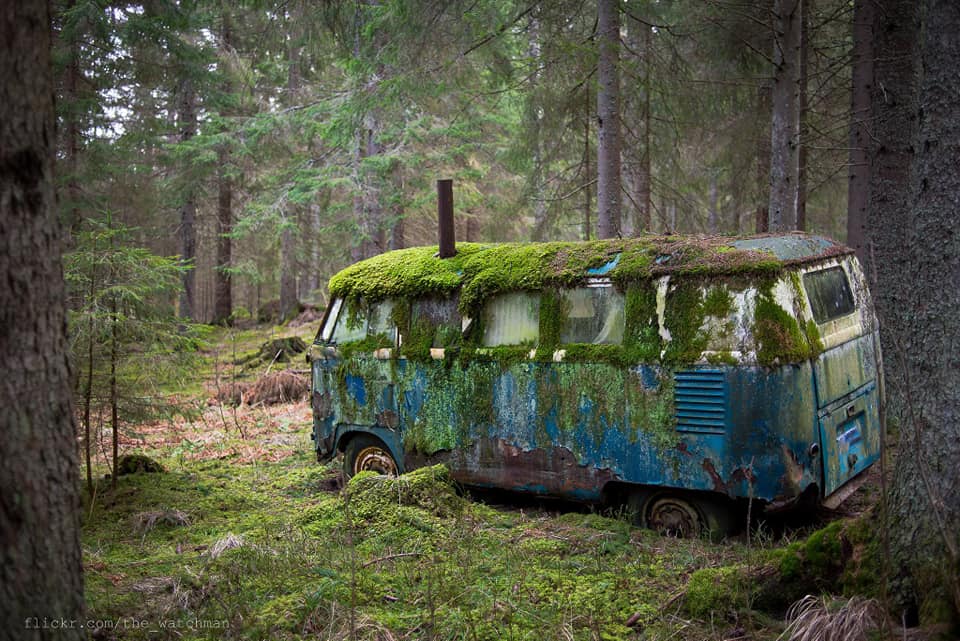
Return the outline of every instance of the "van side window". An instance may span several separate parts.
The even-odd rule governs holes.
[[[828,269],[804,274],[803,282],[815,321],[819,324],[844,316],[853,312],[855,308],[854,302],[850,287],[845,273],[841,267],[833,267]]]
[[[394,341],[394,327],[391,316],[394,301],[387,300],[366,306],[347,303],[340,306],[339,313],[333,330],[332,341],[338,344],[361,340],[369,336],[382,335]]]
[[[623,338],[624,328],[624,296],[610,285],[593,287],[584,287],[560,291],[566,312],[566,318],[560,338],[562,343],[620,344]]]
[[[484,309],[483,322],[483,338],[482,342],[484,346],[510,345],[534,345],[539,337],[539,318],[540,294],[525,292],[516,292],[501,295],[491,298]]]
[[[438,348],[452,347],[461,344],[461,320],[458,308],[458,296],[450,298],[432,298],[415,300],[412,305],[411,316],[411,334],[416,336],[417,341],[429,342],[429,347]]]

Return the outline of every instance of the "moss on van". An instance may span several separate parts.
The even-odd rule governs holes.
[[[768,252],[730,248],[729,243],[732,239],[723,237],[689,238],[648,236],[643,238],[577,242],[513,243],[491,245],[459,243],[455,257],[444,259],[437,258],[437,247],[422,247],[393,251],[353,264],[332,277],[329,284],[331,295],[352,300],[378,301],[387,298],[408,298],[444,295],[461,288],[460,309],[464,315],[474,318],[489,297],[508,291],[540,291],[549,287],[572,286],[581,283],[589,276],[588,271],[616,262],[606,275],[621,288],[663,274],[719,274],[742,273],[769,274],[778,273],[785,265]]]
[[[632,284],[625,292],[625,321],[624,342],[625,358],[629,363],[658,362],[662,348],[662,341],[659,331],[656,297],[656,286],[653,281]]]
[[[779,305],[773,296],[773,282],[765,284],[757,293],[754,321],[752,330],[757,346],[757,360],[760,365],[769,366],[804,361],[815,355],[815,351],[796,318]]]

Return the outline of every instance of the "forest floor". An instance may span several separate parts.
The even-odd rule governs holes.
[[[692,640],[775,639],[783,632],[783,604],[770,607],[758,587],[764,577],[796,556],[814,558],[809,535],[825,525],[835,533],[876,500],[876,484],[861,488],[840,514],[817,514],[795,522],[754,525],[749,533],[717,543],[704,539],[679,540],[634,527],[624,515],[602,515],[571,506],[495,496],[480,501],[456,493],[441,469],[428,468],[394,480],[358,477],[344,489],[338,461],[318,465],[310,439],[311,413],[308,401],[233,407],[216,401],[229,386],[283,367],[306,370],[304,361],[236,366],[268,339],[296,335],[311,342],[317,322],[292,329],[219,330],[211,337],[200,384],[180,392],[182,403],[198,408],[191,416],[123,427],[120,453],[146,455],[163,465],[164,472],[120,475],[112,488],[102,456],[95,464],[95,492],[84,499],[82,539],[89,626],[97,639],[375,639]]]

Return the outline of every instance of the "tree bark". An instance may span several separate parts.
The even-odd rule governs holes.
[[[769,229],[769,197],[770,153],[771,149],[770,138],[764,135],[759,135],[756,139],[756,196],[755,233],[766,233]],[[765,83],[757,89],[757,118],[759,123],[766,123],[771,111],[771,87]]]
[[[214,301],[213,324],[230,323],[232,313],[232,277],[230,271],[232,264],[232,180],[230,176],[230,152],[224,143],[218,151],[217,174],[218,197],[217,202],[217,239],[214,278]],[[226,57],[230,55],[232,50],[232,33],[230,16],[224,7],[222,13],[221,53],[221,61],[225,62]],[[224,94],[229,96],[232,91],[232,83],[227,75],[224,81]],[[229,67],[225,73],[230,74]]]
[[[805,232],[807,225],[806,215],[808,171],[807,173],[809,132],[808,125],[808,66],[809,32],[809,17],[812,10],[812,0],[802,0],[800,10],[801,16],[800,20],[801,24],[798,81],[798,159],[796,229]]]
[[[297,206],[288,204],[284,209],[280,241],[280,267],[279,306],[280,322],[284,322],[293,318],[299,311],[299,304],[297,288],[298,243]],[[300,90],[300,65],[301,49],[299,23],[302,18],[299,3],[293,2],[290,7],[291,33],[288,53],[287,103],[291,106],[297,104]]]
[[[77,449],[67,353],[64,282],[61,261],[61,229],[57,221],[53,174],[55,134],[52,70],[50,64],[50,13],[46,2],[23,0],[6,4],[0,14],[0,160],[0,381],[0,488],[0,603],[4,613],[4,626],[0,628],[0,639],[83,639],[86,632],[78,627],[84,613],[79,517]],[[44,617],[78,622],[70,629],[36,629]]]
[[[630,236],[650,231],[650,61],[651,31],[650,27],[635,20],[629,20],[627,26],[627,36],[630,50],[634,53],[638,75],[642,74],[642,79],[637,88],[626,93],[624,120],[630,124],[624,126],[625,134],[624,159],[626,167],[624,172],[630,195],[630,205],[627,209],[633,212],[633,216],[624,216],[624,234]]]
[[[880,272],[879,292],[891,288],[905,304],[902,327],[885,327],[894,351],[884,354],[902,407],[900,452],[891,492],[890,540],[895,574],[893,592],[901,606],[919,611],[929,622],[960,621],[960,468],[960,325],[955,321],[960,304],[960,236],[955,231],[960,221],[960,104],[956,99],[960,92],[960,5],[953,0],[925,0],[922,4],[922,28],[917,38],[919,59],[918,98],[914,107],[916,130],[906,209],[884,212],[895,219],[888,229],[885,218],[875,220],[879,227],[870,225],[871,237],[882,257],[902,256],[901,273],[893,280],[889,267]],[[914,24],[908,3],[881,3],[880,29],[885,38],[897,32],[904,37],[899,44],[908,45],[908,26]],[[878,81],[891,79],[878,60]],[[877,51],[894,55],[898,51],[879,47]],[[896,122],[904,134],[904,120]]]
[[[875,306],[884,330],[881,334],[882,351],[891,363],[895,363],[895,354],[905,346],[896,344],[895,337],[906,337],[906,316],[908,309],[908,287],[903,286],[903,275],[908,272],[910,260],[900,246],[911,225],[911,210],[908,200],[910,168],[913,157],[914,101],[916,90],[914,43],[918,37],[919,14],[915,0],[884,0],[874,4],[874,80],[871,93],[870,180],[870,200],[864,227],[868,274],[877,276],[873,289]],[[899,377],[889,377],[887,417],[895,424],[902,420],[900,399],[905,395],[899,390]]]
[[[179,239],[181,260],[187,267],[182,276],[182,290],[180,296],[179,314],[181,318],[195,320],[196,264],[196,204],[191,180],[186,176],[184,196],[179,212],[180,216]],[[179,133],[179,142],[184,143],[188,142],[194,137],[197,127],[196,98],[191,79],[184,79],[180,84],[178,109]]]
[[[597,164],[597,232],[599,238],[615,238],[620,234],[621,214],[621,161],[619,84],[620,14],[616,0],[598,0],[598,80],[597,111],[598,135]]]
[[[771,146],[769,216],[769,230],[779,232],[795,229],[797,218],[797,205],[799,173],[799,60],[801,33],[801,0],[775,0],[774,79],[772,90]]]
[[[869,253],[865,245],[864,228],[868,215],[867,210],[870,203],[870,184],[871,96],[874,78],[874,51],[873,44],[874,32],[874,0],[856,0],[854,4],[851,109],[847,227],[847,245],[855,249],[862,263],[868,264]]]

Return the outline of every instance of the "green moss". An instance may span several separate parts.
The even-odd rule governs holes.
[[[457,495],[448,469],[443,464],[418,469],[396,477],[390,477],[366,471],[358,474],[351,478],[344,490],[344,497],[348,505],[347,509],[352,516],[362,520],[387,519],[401,506],[415,507],[437,517],[447,517],[463,512],[465,500]]]
[[[715,284],[709,287],[703,301],[703,313],[707,316],[712,316],[718,318],[724,318],[730,315],[733,310],[733,298],[725,284]]]
[[[352,265],[331,278],[329,288],[332,295],[350,300],[378,301],[389,297],[403,299],[447,294],[460,288],[460,310],[466,316],[475,317],[489,297],[508,291],[539,291],[549,287],[570,286],[583,282],[589,269],[601,267],[619,256],[616,266],[607,275],[622,288],[665,274],[686,274],[777,273],[784,265],[767,253],[729,248],[730,238],[651,237],[581,242],[516,243],[492,245],[460,243],[456,257],[439,260],[436,247],[420,247],[389,252]]]
[[[715,365],[724,365],[737,366],[740,362],[728,351],[721,351],[708,354],[707,359],[708,363]]]
[[[625,292],[625,324],[624,343],[625,357],[628,362],[638,363],[659,361],[663,341],[660,336],[656,302],[656,287],[653,282],[647,281],[630,286]]]
[[[363,339],[343,343],[337,345],[337,352],[342,360],[349,360],[356,355],[363,354],[368,354],[382,348],[392,348],[394,345],[392,340],[384,335],[369,335]]]
[[[750,587],[745,578],[745,571],[740,565],[714,568],[705,568],[695,571],[691,576],[687,586],[685,608],[693,617],[701,619],[724,619],[731,611],[735,611],[747,605],[750,595]]]
[[[539,325],[539,346],[551,351],[559,345],[569,309],[568,303],[558,290],[550,288],[542,293],[540,302]]]
[[[846,560],[844,545],[847,540],[844,534],[845,521],[834,521],[826,527],[816,531],[805,540],[796,542],[784,549],[776,552],[780,572],[784,584],[794,586],[799,595],[789,595],[788,598],[795,599],[814,589],[827,591],[836,590],[838,581]]]
[[[674,404],[675,386],[671,372],[667,370],[659,370],[656,388],[646,388],[640,376],[631,373],[627,378],[626,392],[627,396],[627,414],[629,423],[636,430],[632,436],[633,441],[638,440],[641,433],[645,434],[655,448],[664,449],[673,447],[677,441],[675,408]]]
[[[779,305],[774,298],[772,291],[772,282],[760,289],[757,294],[754,322],[752,330],[757,346],[757,360],[762,365],[767,366],[797,362],[809,359],[814,353],[806,335],[795,318]]]
[[[563,362],[604,363],[618,367],[625,367],[631,364],[627,357],[625,349],[619,345],[605,344],[592,344],[575,343],[562,345],[565,354]]]
[[[666,343],[662,361],[666,363],[691,363],[699,359],[709,340],[709,335],[701,330],[705,314],[701,284],[695,279],[680,281],[667,295],[664,317],[664,325],[670,332],[671,340]]]

